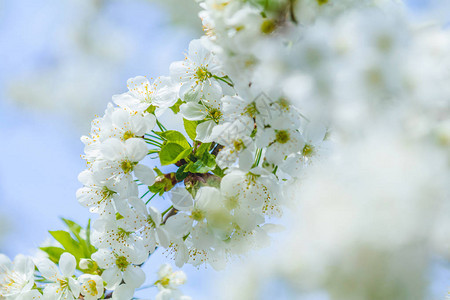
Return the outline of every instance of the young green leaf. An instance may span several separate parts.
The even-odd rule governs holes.
[[[178,168],[177,172],[175,173],[176,177],[177,180],[180,181],[184,180],[187,177],[188,173],[189,172],[185,172],[185,170],[188,165],[189,164],[186,164],[182,165],[182,166]]]
[[[80,237],[80,233],[82,229],[82,227],[73,221],[63,218],[60,219],[66,224],[69,229],[80,242],[83,239]]]
[[[173,114],[177,114],[180,110],[180,106],[184,103],[181,99],[177,99],[179,100],[171,107],[169,108],[175,113]]]
[[[198,123],[198,121],[192,121],[184,119],[183,118],[184,127],[186,132],[191,139],[194,140],[196,139],[196,130]]]
[[[65,250],[59,247],[55,247],[52,246],[48,247],[40,247],[39,249],[43,251],[48,254],[50,260],[55,263],[58,263],[61,255],[65,252],[66,252]]]
[[[82,258],[85,256],[84,252],[82,248],[78,242],[71,237],[70,233],[60,230],[58,231],[49,231],[49,232],[55,239],[57,241],[62,245],[66,252],[68,252],[75,256],[77,260],[77,262]]]
[[[174,143],[178,144],[184,148],[186,148],[190,147],[190,145],[187,140],[183,134],[175,130],[168,130],[170,131],[166,131],[158,133],[160,136],[167,140],[167,142]]]
[[[179,144],[170,142],[170,143],[165,144],[161,149],[160,154],[159,156],[161,165],[168,165],[173,164],[188,156],[189,156],[193,149],[192,147],[184,148],[180,145]]]
[[[197,149],[195,153],[195,155],[198,159],[199,158],[203,157],[204,153],[208,151],[211,145],[211,143],[202,143]]]

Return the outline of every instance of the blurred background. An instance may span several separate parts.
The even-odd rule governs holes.
[[[193,0],[0,0],[0,224],[0,252],[12,257],[19,253],[33,255],[40,244],[49,239],[48,230],[63,229],[59,216],[71,219],[85,225],[91,214],[76,201],[75,192],[80,186],[76,176],[86,167],[80,156],[83,152],[80,136],[89,132],[90,122],[96,115],[101,115],[112,95],[125,92],[127,79],[139,75],[150,77],[168,75],[170,62],[183,59],[189,40],[201,36],[201,23],[197,16],[198,6]],[[189,283],[181,290],[195,299],[213,299],[212,282],[222,273],[185,266]],[[167,260],[164,253],[157,252],[146,264],[145,270],[148,275],[147,283],[155,282],[158,265]],[[429,1],[415,0],[410,3],[418,18],[428,6]],[[140,291],[138,296],[151,299],[157,291],[153,288]],[[436,274],[438,294],[445,290],[442,280],[447,274]],[[325,299],[319,294],[301,299]],[[288,300],[276,292],[267,294],[267,300],[275,295]],[[260,254],[260,258],[272,254],[266,251]]]

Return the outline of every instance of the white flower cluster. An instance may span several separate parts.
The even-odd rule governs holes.
[[[91,237],[93,245],[100,249],[91,257],[104,271],[102,275],[108,289],[113,290],[122,285],[137,289],[144,281],[145,276],[139,267],[157,247],[165,248],[174,255],[177,266],[189,263],[196,265],[207,263],[222,269],[229,255],[245,253],[266,243],[267,235],[266,217],[281,216],[282,184],[292,179],[300,168],[309,162],[325,135],[325,126],[312,132],[295,107],[280,95],[273,98],[246,88],[239,94],[232,81],[224,72],[215,55],[205,47],[203,40],[194,40],[190,44],[185,61],[175,62],[170,66],[170,77],[161,77],[151,83],[144,77],[139,76],[128,81],[129,92],[113,97],[114,104],[109,104],[104,116],[93,121],[90,135],[82,138],[88,168],[78,176],[84,187],[76,192],[79,202],[101,217],[94,222]],[[162,193],[170,191],[172,205],[163,213],[139,196],[138,184],[147,186],[150,191],[162,184]],[[192,146],[178,131],[168,130],[157,120],[169,107],[184,118],[186,132],[191,125]],[[163,166],[167,156],[178,168],[176,175],[159,173],[155,181],[155,173],[141,161],[148,155],[157,153]],[[157,123],[160,131],[154,130]]]
[[[105,292],[104,282],[108,269],[103,272],[102,277],[94,274],[82,274],[76,277],[76,258],[71,254],[66,252],[62,254],[58,263],[59,267],[47,258],[38,258],[33,262],[33,258],[20,255],[17,256],[12,263],[5,255],[0,254],[0,299],[17,300],[56,300],[62,299],[73,300],[78,299],[95,300],[105,297]],[[161,266],[158,273],[159,279],[155,284],[160,291],[156,297],[157,300],[190,300],[191,298],[182,294],[178,287],[186,282],[186,275],[181,271],[177,271],[173,272],[171,266],[166,264]],[[134,288],[130,288],[128,284],[123,284],[114,289],[114,294],[107,295],[106,298],[110,298],[118,300],[129,299],[133,298],[134,292]],[[129,271],[123,271],[123,280],[137,286],[141,279],[139,275],[132,271],[128,267]],[[91,261],[85,259],[80,262],[80,269],[88,269]],[[34,287],[41,282],[45,282],[42,293]],[[39,277],[35,277],[35,267],[39,270]],[[113,265],[117,258],[113,256],[110,265]],[[138,284],[133,282],[138,280]],[[122,280],[121,274],[119,279]]]

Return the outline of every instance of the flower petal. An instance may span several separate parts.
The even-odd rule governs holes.
[[[118,266],[114,266],[112,267],[107,269],[103,272],[101,276],[102,278],[106,283],[106,287],[109,289],[113,290],[119,285],[122,280],[122,275],[120,271],[117,267]]]
[[[150,186],[155,182],[155,175],[153,171],[148,166],[141,164],[139,164],[134,167],[134,175],[144,184]]]
[[[117,287],[113,293],[112,299],[115,300],[129,300],[133,298],[134,292],[135,291],[134,287],[131,286],[127,284],[123,284],[118,287]]]
[[[58,277],[59,273],[57,266],[47,258],[37,260],[36,265],[37,267],[43,277],[51,281],[55,281]]]
[[[59,262],[59,266],[62,273],[65,277],[70,277],[74,274],[76,267],[76,261],[75,257],[71,254],[67,252],[66,252],[61,255]]]
[[[134,162],[138,162],[144,158],[148,153],[148,149],[146,144],[143,139],[139,138],[130,138],[125,142],[126,144],[126,152],[128,159],[129,159]]]
[[[136,287],[136,288],[141,286],[144,283],[145,279],[145,274],[143,270],[139,267],[133,265],[129,265],[123,273],[123,278],[126,284],[130,286]]]

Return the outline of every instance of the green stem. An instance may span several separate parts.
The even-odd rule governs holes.
[[[167,129],[161,124],[163,123],[158,122],[160,121],[156,119],[157,124],[160,130],[162,131],[166,131]]]
[[[261,159],[262,153],[262,149],[258,148],[256,152],[256,155],[254,165],[253,163],[252,168],[257,167],[259,164]]]
[[[273,171],[274,172],[272,172],[275,176],[278,169],[278,166],[276,166]]]
[[[216,79],[226,83],[227,84],[232,87],[234,87],[234,84],[233,83],[226,80],[225,78],[217,76],[218,75],[213,75],[212,77]]]
[[[169,208],[165,210],[162,214],[162,217],[164,217],[164,216],[167,212],[173,208],[173,206],[170,206]]]
[[[146,205],[155,197],[158,193],[154,193],[150,198],[151,199],[147,200]]]
[[[160,143],[156,141],[150,139],[144,138],[144,139],[146,142],[147,143],[154,146],[161,148],[163,145]]]
[[[149,190],[145,193],[144,194],[144,195],[140,197],[142,199],[151,191]]]
[[[164,139],[157,135],[145,134],[147,136],[152,138],[157,139],[163,142],[166,141]]]

